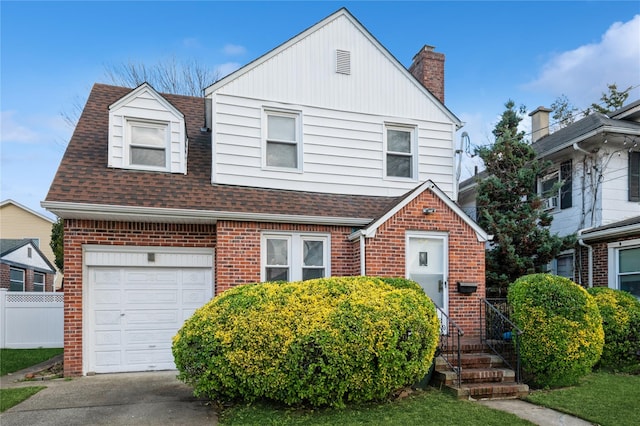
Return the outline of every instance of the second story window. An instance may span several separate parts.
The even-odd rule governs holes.
[[[128,135],[129,161],[129,165],[139,167],[157,170],[167,170],[168,166],[167,154],[168,138],[168,127],[166,123],[161,123],[129,120],[127,128]]]
[[[282,168],[299,170],[301,161],[300,124],[300,114],[293,112],[275,111],[269,110],[264,112],[266,113],[266,122],[265,167]]]
[[[388,125],[385,128],[385,133],[386,177],[416,179],[416,170],[414,134],[414,128]]]
[[[540,193],[544,200],[546,210],[551,210],[566,209],[572,207],[572,161],[568,160],[560,164],[559,169],[543,177],[540,182]]]

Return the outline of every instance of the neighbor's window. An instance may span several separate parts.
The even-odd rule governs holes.
[[[415,178],[415,159],[414,132],[414,128],[395,126],[386,126],[385,131],[386,173],[387,177]]]
[[[141,166],[145,168],[166,170],[168,167],[167,155],[168,151],[168,125],[164,123],[147,122],[130,120],[128,123],[128,132],[129,164],[132,166]]]
[[[33,291],[38,292],[44,292],[45,290],[45,274],[37,272],[34,272],[34,286]]]
[[[325,235],[290,233],[278,233],[276,234],[264,234],[262,243],[263,263],[263,281],[292,281],[305,280],[329,276],[329,237]]]
[[[20,269],[10,268],[10,284],[9,291],[25,291],[25,271]]]
[[[266,147],[265,166],[271,167],[295,169],[299,169],[301,150],[300,145],[300,115],[296,113],[277,111],[266,111]]]
[[[574,262],[574,257],[573,253],[558,256],[555,260],[554,274],[560,276],[568,278],[572,280],[574,279],[574,272],[573,268]]]
[[[629,292],[640,299],[640,247],[634,247],[632,248],[619,249],[617,252],[617,257],[616,261],[618,262],[617,268],[618,274],[617,280],[619,289]]]
[[[568,160],[560,164],[559,169],[543,177],[540,182],[540,194],[545,203],[545,208],[549,210],[566,209],[572,207],[572,161]]]

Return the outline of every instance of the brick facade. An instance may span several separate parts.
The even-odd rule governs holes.
[[[478,322],[481,297],[485,297],[485,270],[484,243],[478,241],[475,231],[457,215],[440,199],[430,191],[424,191],[421,195],[409,203],[379,228],[375,238],[367,239],[365,248],[367,269],[366,275],[405,277],[405,234],[406,230],[417,231],[435,231],[448,233],[449,243],[449,284],[448,288],[449,306],[449,315],[464,331],[466,336],[479,336],[480,331]],[[478,283],[477,291],[469,295],[458,293],[456,283],[460,281]],[[424,207],[436,208],[436,212],[426,217],[422,211]]]
[[[350,241],[348,237],[354,230],[348,226],[340,226],[270,223],[221,220],[214,225],[143,223],[85,220],[66,220],[64,237],[65,273],[64,347],[64,376],[81,376],[83,365],[83,269],[82,246],[88,245],[153,246],[215,248],[215,295],[238,285],[261,280],[261,236],[263,232],[274,231],[331,234],[331,276],[361,275],[360,240]],[[484,297],[484,244],[477,241],[475,232],[443,202],[430,191],[425,191],[380,227],[375,237],[365,239],[367,275],[405,277],[405,230],[449,232],[449,301],[451,318],[462,327],[467,335],[476,335],[478,331],[477,321],[480,297]],[[478,283],[478,291],[471,295],[460,295],[453,283],[464,280]],[[437,212],[429,216],[423,215],[422,208],[427,205],[436,208]]]
[[[625,237],[589,243],[592,248],[593,270],[593,287],[608,287],[609,283],[608,268],[608,245],[613,242],[619,242],[638,239],[638,235]],[[589,282],[588,274],[589,270],[588,263],[588,249],[579,245],[576,251],[576,263],[580,268],[575,272],[576,282],[581,283],[586,288]]]

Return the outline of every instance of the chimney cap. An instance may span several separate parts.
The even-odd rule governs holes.
[[[426,44],[414,55],[413,60],[415,62],[417,57],[421,55],[424,52],[432,52],[435,50],[435,46],[434,46]]]
[[[539,107],[527,115],[532,116],[540,112],[542,112],[549,113],[553,111],[552,109],[541,106],[539,106]]]

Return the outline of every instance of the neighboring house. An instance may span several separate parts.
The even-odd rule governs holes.
[[[36,292],[53,291],[53,286],[55,274],[55,270],[53,266],[39,249],[35,241],[29,239],[17,240],[0,238],[0,288],[4,288],[12,292]]]
[[[55,267],[55,257],[50,245],[51,239],[53,220],[11,199],[0,202],[0,238],[5,239],[27,239],[32,240],[56,271],[55,280],[55,288],[60,289],[62,282],[62,275]]]
[[[577,234],[578,240],[576,247],[558,256],[549,266],[550,272],[571,278],[585,287],[602,286],[629,291],[640,298],[640,101],[636,101],[608,115],[593,113],[549,135],[549,109],[541,107],[532,112],[532,146],[540,159],[551,161],[552,165],[546,174],[539,178],[538,191],[544,198],[546,207],[553,215],[551,232],[563,235]],[[459,202],[462,208],[473,213],[475,194],[475,177],[461,183]]]
[[[484,244],[489,236],[455,204],[454,136],[462,122],[444,106],[444,56],[425,45],[408,71],[345,9],[340,10],[206,89],[205,98],[159,94],[148,83],[133,89],[95,84],[43,205],[65,221],[65,375],[174,368],[170,347],[172,336],[193,311],[215,295],[240,284],[270,280],[292,280],[345,275],[399,276],[414,278],[469,336],[479,335],[479,299],[484,296]],[[457,282],[471,283],[471,294],[458,292]]]

